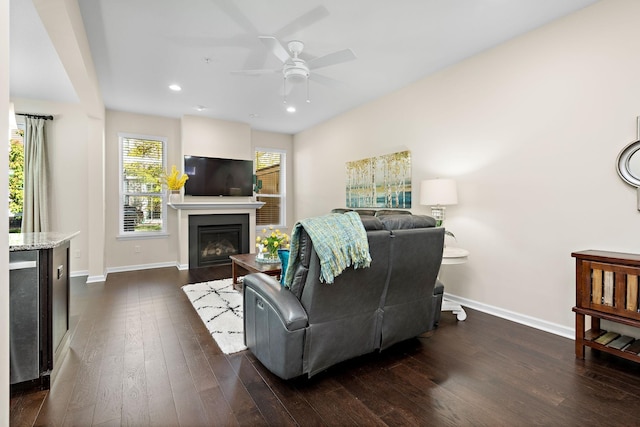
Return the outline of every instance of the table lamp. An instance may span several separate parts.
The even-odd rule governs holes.
[[[420,204],[424,205],[431,206],[431,214],[436,221],[436,226],[442,226],[445,218],[445,205],[457,205],[457,188],[456,181],[452,179],[439,179],[424,180],[421,184]]]

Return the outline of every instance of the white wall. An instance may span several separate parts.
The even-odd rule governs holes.
[[[173,209],[167,209],[167,223],[168,237],[140,239],[117,239],[119,231],[119,133],[129,133],[166,138],[167,164],[181,165],[180,146],[180,120],[162,117],[107,110],[105,138],[106,142],[106,217],[105,255],[107,272],[157,266],[175,265],[178,257],[177,211]]]
[[[420,180],[437,177],[452,177],[458,180],[459,204],[448,209],[447,227],[457,235],[457,245],[472,251],[468,264],[442,269],[448,293],[555,324],[562,328],[573,328],[574,318],[571,309],[575,299],[574,262],[570,252],[590,248],[638,253],[637,237],[640,227],[635,191],[617,176],[614,160],[621,149],[636,138],[636,116],[640,115],[640,28],[636,22],[640,12],[640,2],[629,0],[606,0],[420,81],[404,89],[295,136],[295,211],[298,218],[321,214],[345,204],[345,162],[380,154],[409,149],[412,154],[413,198],[417,200]],[[428,208],[414,203],[414,213],[428,213]]]

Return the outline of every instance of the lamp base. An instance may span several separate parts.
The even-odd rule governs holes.
[[[433,206],[431,209],[431,215],[436,221],[436,227],[440,227],[443,223],[445,218],[445,206],[441,206],[439,205],[437,206]]]

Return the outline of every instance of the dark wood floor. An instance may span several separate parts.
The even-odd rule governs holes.
[[[70,349],[50,390],[14,396],[11,401],[11,425],[143,426],[292,425],[476,425],[499,426],[549,425],[553,426],[640,425],[640,368],[633,363],[589,350],[585,361],[575,360],[572,341],[468,309],[468,320],[458,323],[450,312],[444,312],[440,327],[433,335],[409,340],[385,351],[348,361],[310,379],[283,381],[266,371],[248,351],[227,355],[222,354],[179,287],[184,284],[230,276],[229,266],[189,273],[171,268],[110,274],[106,283],[86,285],[73,280]]]

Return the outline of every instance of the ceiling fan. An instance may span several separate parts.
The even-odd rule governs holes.
[[[209,0],[214,4],[236,24],[242,31],[238,34],[222,38],[217,37],[185,36],[170,37],[175,42],[190,47],[235,47],[250,48],[251,52],[245,61],[244,68],[263,67],[266,61],[268,52],[260,49],[254,49],[256,44],[256,38],[265,32],[259,30],[239,6],[237,0]],[[281,40],[289,37],[298,32],[302,31],[329,16],[329,12],[322,4],[309,10],[275,31],[270,31],[268,33]]]
[[[356,59],[356,56],[351,49],[345,49],[306,61],[300,57],[305,45],[303,42],[297,40],[289,41],[286,45],[286,49],[283,45],[276,37],[270,36],[259,36],[259,39],[283,64],[282,68],[273,69],[242,70],[233,72],[234,74],[253,75],[258,75],[274,73],[282,73],[284,81],[283,91],[284,97],[284,101],[286,104],[286,97],[294,84],[303,83],[307,83],[307,102],[310,102],[309,95],[309,88],[308,81],[312,80],[322,84],[335,86],[338,82],[330,78],[311,72],[313,70],[346,62]]]

